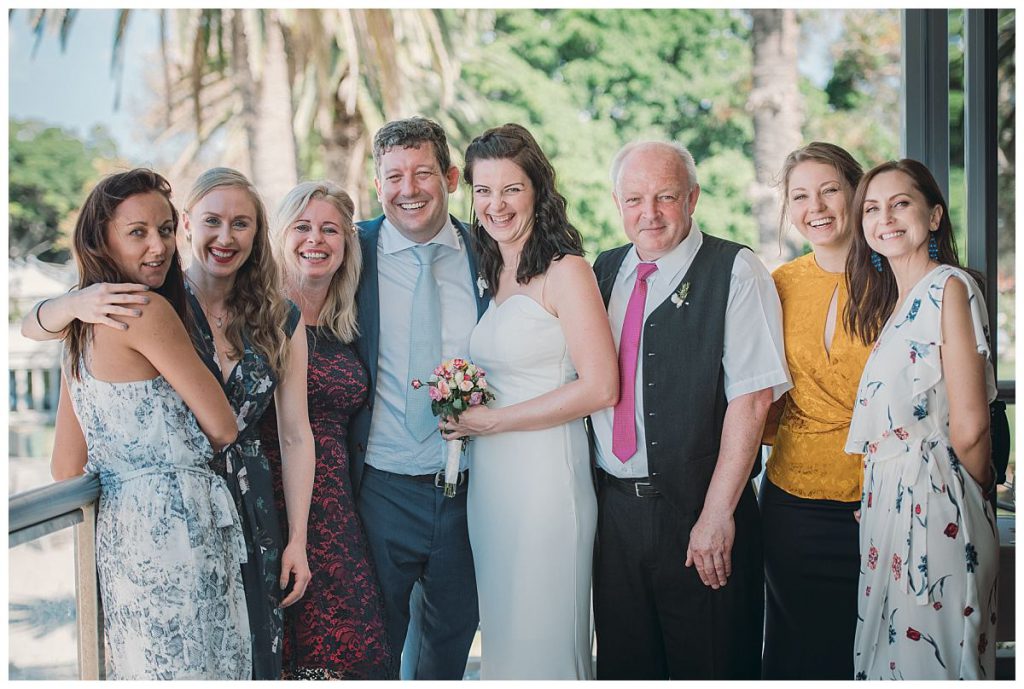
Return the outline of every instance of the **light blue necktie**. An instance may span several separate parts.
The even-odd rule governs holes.
[[[421,442],[437,429],[437,420],[431,411],[431,401],[426,386],[416,390],[410,385],[413,379],[426,380],[441,362],[441,313],[439,289],[432,273],[432,266],[441,244],[427,244],[410,247],[419,265],[419,270],[413,296],[410,329],[408,380],[406,386],[405,425],[415,439]]]

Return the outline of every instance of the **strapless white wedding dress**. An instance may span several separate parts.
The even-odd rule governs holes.
[[[591,575],[597,508],[591,476],[587,435],[582,420],[539,431],[511,432],[475,438],[470,445],[470,479],[468,495],[468,524],[475,565],[480,607],[482,654],[481,679],[591,679]],[[499,306],[493,300],[472,334],[470,350],[473,361],[486,371],[488,383],[497,398],[489,406],[503,407],[537,397],[577,378],[558,320],[530,297],[515,294]]]

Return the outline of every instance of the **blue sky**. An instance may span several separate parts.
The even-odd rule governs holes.
[[[28,25],[29,10],[16,10],[9,23],[9,112],[12,117],[39,119],[62,126],[83,137],[95,123],[103,123],[118,142],[120,152],[137,164],[146,163],[151,155],[149,143],[140,139],[142,129],[134,124],[144,111],[147,94],[144,85],[144,69],[156,69],[159,63],[157,38],[158,25],[156,12],[136,11],[130,17],[126,53],[130,58],[123,68],[121,108],[114,110],[115,81],[110,72],[116,12],[108,10],[79,10],[64,52],[56,32],[46,31],[33,58],[32,51],[35,39]]]

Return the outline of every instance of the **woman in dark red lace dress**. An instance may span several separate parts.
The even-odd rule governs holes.
[[[346,447],[348,417],[365,403],[368,392],[367,373],[348,343],[356,336],[354,298],[362,258],[352,222],[353,206],[348,194],[329,182],[306,182],[296,187],[284,198],[276,221],[278,257],[283,265],[288,295],[301,309],[309,347],[308,390],[309,417],[315,439],[317,462],[309,519],[307,554],[312,577],[304,598],[285,611],[283,678],[338,679],[398,679],[398,665],[385,632],[381,594],[352,495]],[[263,437],[275,476],[279,509],[284,509],[274,412],[264,415]]]

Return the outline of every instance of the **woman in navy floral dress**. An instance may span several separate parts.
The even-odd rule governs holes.
[[[848,266],[851,299],[846,325],[866,343],[877,339],[860,381],[846,451],[864,455],[865,474],[861,506],[859,604],[854,659],[856,679],[994,679],[998,554],[998,534],[988,492],[994,489],[990,452],[988,405],[996,391],[989,351],[986,309],[976,281],[959,266],[946,205],[929,170],[914,160],[884,163],[865,174],[854,199],[854,219],[864,232],[856,234]]]
[[[239,436],[234,449],[212,468],[226,477],[242,520],[248,554],[243,572],[253,645],[253,679],[278,679],[281,674],[283,609],[301,599],[309,579],[306,549],[308,511],[315,464],[315,450],[306,407],[306,373],[307,353],[304,328],[298,328],[299,310],[281,294],[278,270],[271,253],[265,208],[255,189],[243,175],[229,168],[214,168],[203,173],[192,186],[184,205],[184,227],[193,251],[186,282],[194,318],[193,341],[201,357],[219,379],[237,416]],[[288,507],[287,538],[283,535],[276,508],[269,462],[260,441],[259,422],[273,399],[284,412],[277,418],[284,465],[284,492]]]
[[[275,225],[278,255],[285,277],[286,292],[301,308],[308,344],[308,407],[316,445],[317,467],[310,510],[308,548],[311,579],[305,598],[285,613],[284,674],[286,678],[333,679],[397,679],[398,667],[385,632],[379,587],[352,495],[346,446],[348,417],[366,403],[369,377],[349,343],[356,334],[354,295],[361,267],[361,253],[352,223],[353,203],[345,192],[330,182],[308,182],[298,185],[283,199]],[[263,438],[274,470],[279,504],[283,507],[276,425],[272,407],[263,422]]]

